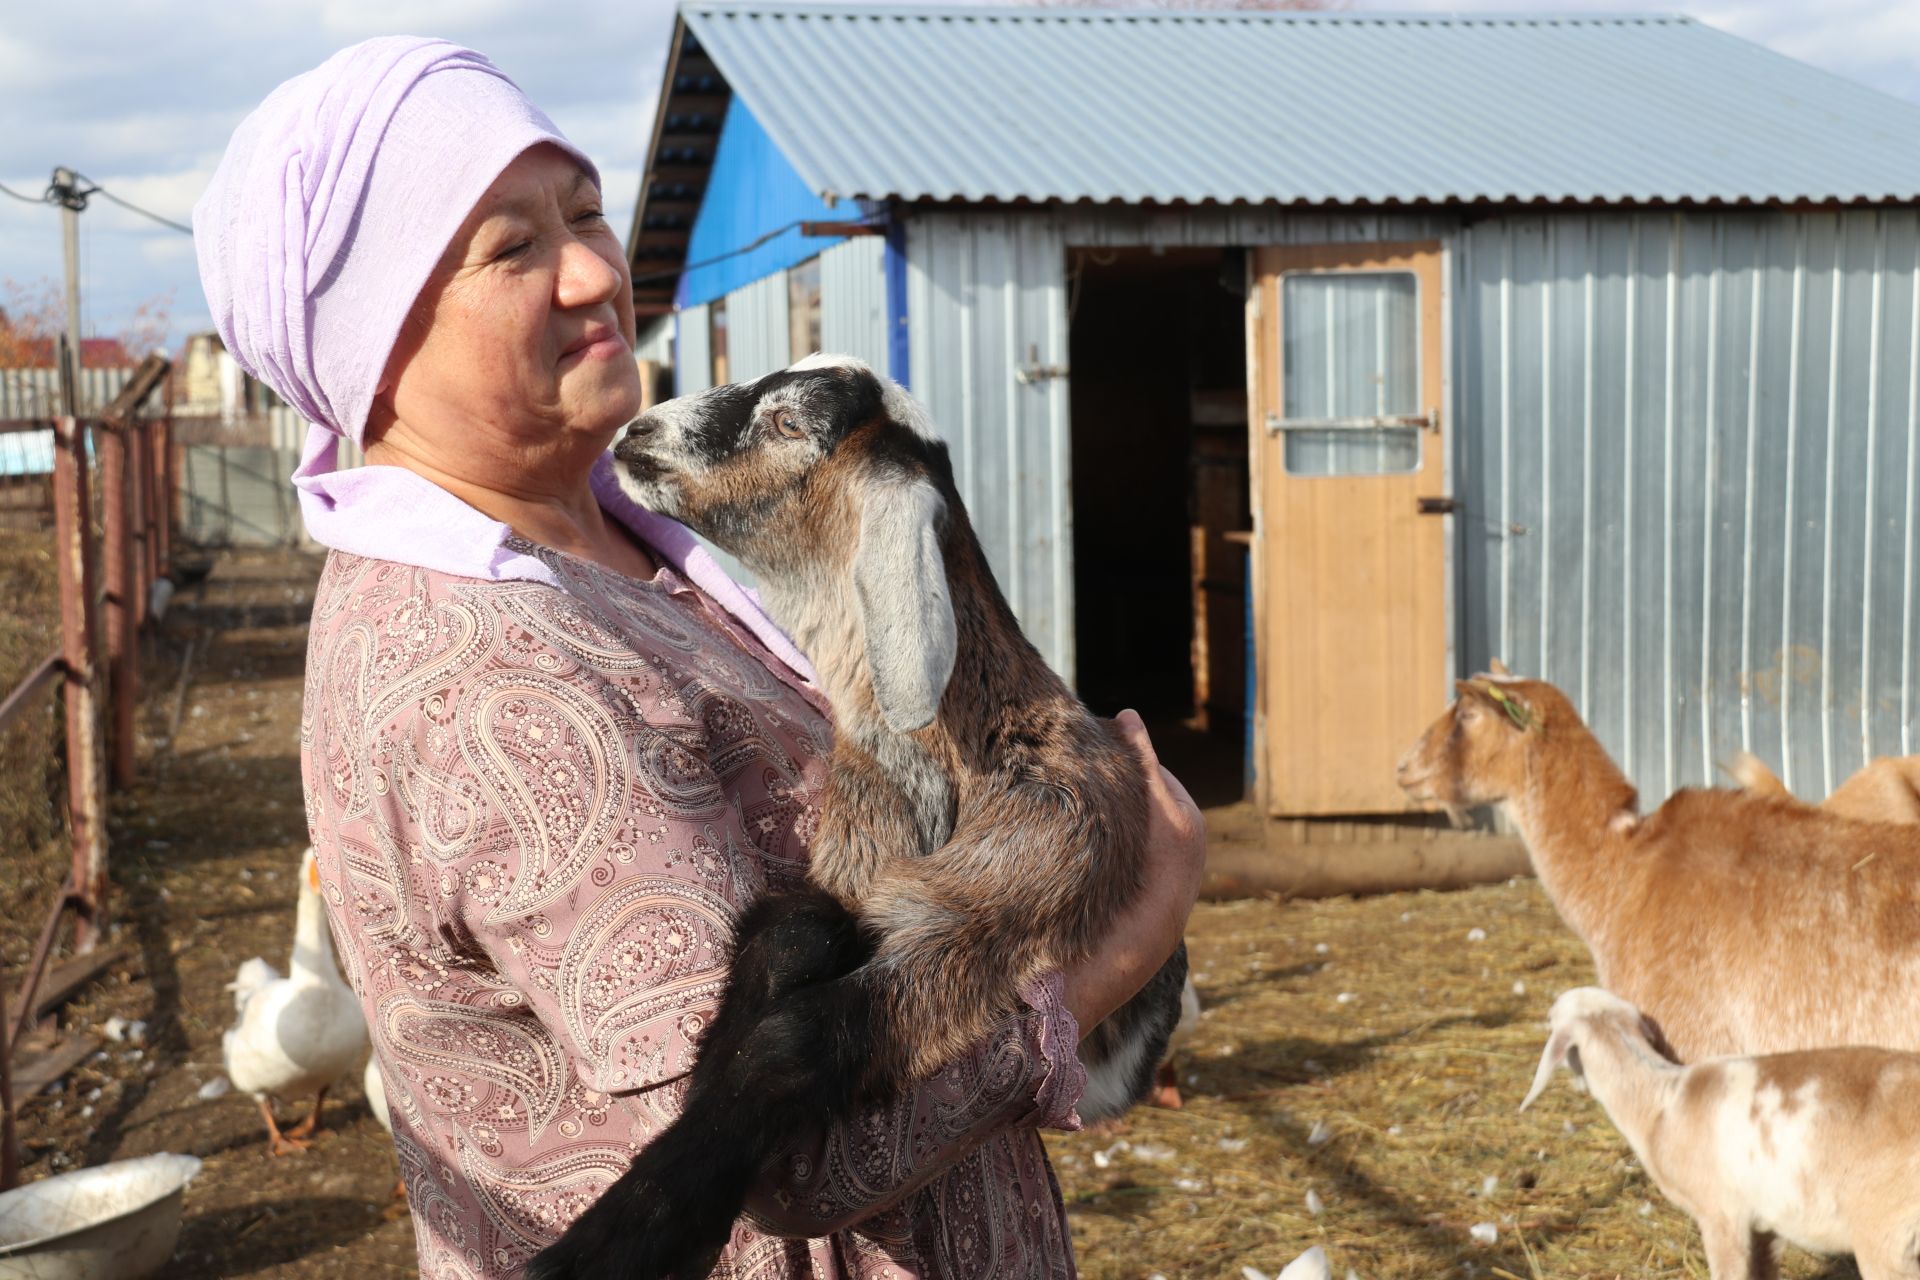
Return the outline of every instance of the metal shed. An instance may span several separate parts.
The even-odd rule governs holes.
[[[1920,526],[1920,110],[1683,18],[1216,14],[683,2],[631,248],[643,303],[672,316],[678,389],[738,378],[777,369],[811,343],[858,354],[912,386],[950,439],[964,495],[1005,589],[1036,645],[1099,709],[1130,700],[1234,738],[1249,685],[1251,765],[1268,812],[1323,816],[1397,810],[1391,761],[1464,675],[1494,656],[1565,687],[1632,778],[1652,795],[1714,778],[1717,762],[1750,748],[1811,799],[1873,755],[1911,753],[1920,700],[1914,669]]]

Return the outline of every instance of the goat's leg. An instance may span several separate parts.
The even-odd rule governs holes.
[[[872,955],[872,948],[853,917],[829,895],[817,889],[807,888],[792,892],[763,895],[748,908],[736,926],[734,949],[721,1005],[702,1040],[699,1062],[736,1056],[765,1017],[789,994],[805,987],[834,980],[854,971]]]
[[[1907,1221],[1896,1224],[1890,1229],[1867,1233],[1864,1239],[1856,1232],[1856,1264],[1863,1280],[1920,1280],[1920,1223]]]
[[[1755,1230],[1749,1221],[1722,1217],[1699,1220],[1711,1280],[1777,1280],[1778,1270],[1774,1239],[1771,1234]]]
[[[886,865],[900,857],[928,853],[947,839],[950,814],[916,814],[907,798],[870,755],[847,742],[837,745],[821,805],[820,828],[812,844],[808,878],[846,906],[857,911]]]
[[[769,1155],[830,1118],[844,1117],[878,1083],[877,1068],[889,1039],[879,1028],[881,1006],[863,971],[830,982],[806,986],[772,997],[768,1014],[749,1026],[735,1005],[729,1025],[716,1018],[715,1036],[703,1043],[680,1117],[641,1151],[628,1171],[548,1249],[537,1256],[526,1270],[527,1280],[686,1280],[708,1274],[745,1203],[747,1192]]]

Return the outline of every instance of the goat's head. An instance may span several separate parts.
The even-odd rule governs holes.
[[[1529,775],[1528,758],[1551,726],[1575,715],[1565,697],[1547,683],[1516,678],[1495,659],[1492,671],[1456,683],[1456,700],[1403,754],[1397,765],[1397,782],[1413,801],[1438,803],[1455,814],[1477,805],[1499,803],[1522,791]]]
[[[1658,1024],[1626,1000],[1600,987],[1581,987],[1563,992],[1555,1001],[1549,1015],[1549,1037],[1530,1088],[1520,1108],[1523,1112],[1544,1091],[1556,1067],[1566,1066],[1576,1078],[1584,1077],[1578,1049],[1582,1043],[1593,1043],[1590,1037],[1601,1035],[1612,1037],[1614,1041],[1673,1063],[1679,1061]]]
[[[941,542],[953,483],[946,447],[933,432],[925,412],[903,389],[852,357],[816,355],[753,382],[727,385],[660,404],[630,425],[614,450],[622,485],[637,502],[688,525],[735,556],[778,594],[795,599],[843,577],[854,587],[876,701],[890,729],[904,733],[931,724],[955,662],[957,637]]]

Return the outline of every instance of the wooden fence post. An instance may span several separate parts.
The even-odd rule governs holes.
[[[107,694],[111,710],[110,753],[112,784],[120,789],[132,785],[136,758],[132,734],[136,694],[138,650],[132,558],[130,496],[132,475],[130,431],[124,422],[95,424],[94,435],[101,474],[102,523],[106,585],[105,614],[107,661]]]
[[[98,701],[98,677],[94,644],[94,580],[86,430],[82,420],[69,416],[57,420],[54,477],[57,555],[62,618],[69,822],[73,861],[70,889],[82,906],[75,937],[76,950],[92,950],[104,928],[106,879],[105,782]]]

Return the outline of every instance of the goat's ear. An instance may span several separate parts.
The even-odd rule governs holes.
[[[1568,1064],[1569,1056],[1573,1049],[1572,1026],[1568,1024],[1555,1027],[1546,1045],[1529,1090],[1520,1107],[1520,1111],[1525,1111],[1547,1087],[1553,1072],[1557,1067]]]
[[[1640,1017],[1640,1030],[1656,1053],[1677,1065],[1684,1065],[1666,1037],[1658,1022],[1649,1015],[1642,1013]]]
[[[870,484],[862,513],[854,576],[875,696],[888,727],[899,734],[923,728],[934,720],[957,655],[957,630],[938,532],[945,515],[945,501],[928,481],[917,480],[876,480]]]

